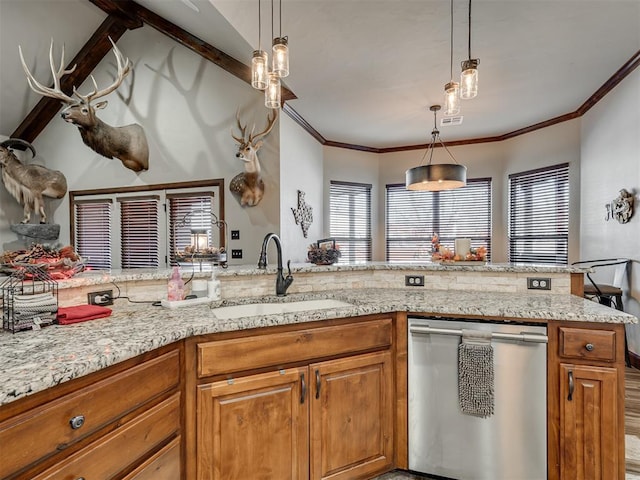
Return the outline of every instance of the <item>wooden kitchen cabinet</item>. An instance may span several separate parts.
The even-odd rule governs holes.
[[[186,352],[192,351],[196,375],[191,380],[196,393],[192,416],[187,415],[187,427],[192,423],[196,433],[190,437],[197,459],[195,468],[197,480],[227,480],[257,478],[285,480],[368,478],[393,467],[394,425],[394,365],[392,361],[393,319],[383,318],[329,326],[307,327],[261,335],[215,340],[196,341]],[[238,350],[243,352],[239,363],[246,366],[253,365],[257,373],[250,371],[224,375],[219,366],[238,358]],[[213,372],[224,378],[207,381],[207,375]]]
[[[8,405],[0,411],[0,445],[4,445],[0,467],[0,479],[40,479],[115,478],[144,463],[161,448],[179,436],[182,424],[181,365],[182,345],[173,345],[57,386],[16,403]],[[178,457],[182,450],[178,444]]]
[[[623,480],[625,476],[624,469],[625,456],[624,437],[624,325],[594,325],[587,328],[555,323],[549,326],[550,349],[549,358],[549,479],[574,480],[592,479],[609,480]]]

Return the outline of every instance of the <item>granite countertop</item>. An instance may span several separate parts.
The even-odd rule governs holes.
[[[465,292],[364,289],[348,291],[332,291],[310,294],[293,294],[283,298],[274,296],[242,299],[237,301],[226,300],[207,305],[191,306],[178,309],[167,309],[150,305],[130,304],[120,301],[116,304],[110,317],[67,326],[53,325],[38,331],[25,331],[14,334],[4,331],[0,332],[0,406],[5,404],[185,338],[202,334],[233,331],[287,324],[294,324],[326,319],[400,311],[431,313],[446,315],[464,315],[531,319],[543,321],[552,319],[557,320],[615,323],[638,323],[637,319],[633,316],[572,295],[528,294]],[[328,298],[345,301],[354,306],[224,320],[216,319],[212,307],[249,303],[294,301]]]

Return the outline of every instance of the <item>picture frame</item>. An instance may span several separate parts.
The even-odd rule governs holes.
[[[335,239],[333,238],[324,238],[326,239],[321,239],[317,241],[317,244],[318,248],[333,249],[335,249],[336,243]]]

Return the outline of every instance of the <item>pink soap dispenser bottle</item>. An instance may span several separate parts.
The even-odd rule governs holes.
[[[178,266],[174,266],[173,271],[169,279],[168,286],[168,297],[167,297],[169,301],[179,301],[184,299],[184,283],[180,275],[179,268]]]

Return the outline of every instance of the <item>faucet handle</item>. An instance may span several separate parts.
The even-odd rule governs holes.
[[[292,262],[289,260],[288,259],[287,264],[288,273],[287,277],[292,277],[291,272],[290,263]]]

